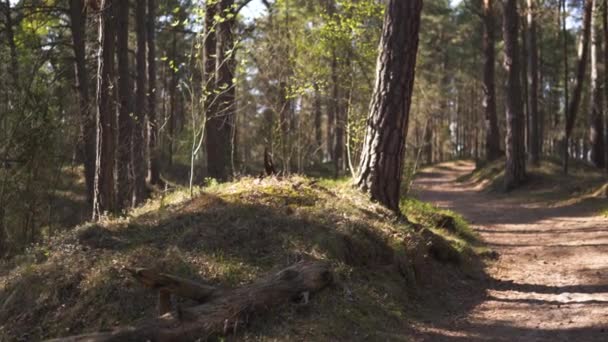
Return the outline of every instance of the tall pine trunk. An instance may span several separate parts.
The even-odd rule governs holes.
[[[485,114],[485,120],[486,138],[485,145],[486,159],[490,161],[494,160],[500,157],[500,135],[498,125],[496,105],[495,74],[495,17],[492,0],[484,0],[483,5],[483,13],[484,31],[483,40],[484,62],[483,84],[484,96],[483,102]]]
[[[208,176],[223,181],[227,181],[232,174],[231,156],[233,139],[233,130],[236,105],[234,82],[235,68],[233,52],[234,44],[233,28],[235,24],[234,9],[234,0],[223,0],[219,2],[218,12],[222,19],[215,24],[217,33],[215,37],[217,42],[215,53],[215,89],[217,93],[214,103],[209,108],[206,128],[207,134],[206,144]],[[213,58],[213,55],[207,55],[207,58]]]
[[[590,161],[597,167],[601,168],[605,166],[604,133],[603,106],[603,92],[600,71],[600,62],[602,58],[601,50],[602,32],[600,24],[600,16],[603,12],[601,7],[600,0],[594,0],[594,9],[595,13],[592,17],[591,30],[591,84],[590,95],[589,140],[591,151]]]
[[[81,113],[80,120],[81,142],[79,147],[81,158],[84,164],[85,183],[87,194],[87,203],[92,207],[93,199],[93,192],[95,173],[95,128],[94,119],[92,115],[88,71],[86,61],[86,14],[84,3],[80,0],[70,0],[69,4],[70,18],[70,26],[71,30],[74,55],[75,69],[75,79]]]
[[[565,129],[565,141],[563,153],[563,167],[564,173],[568,174],[568,166],[569,158],[568,147],[570,144],[571,135],[576,122],[576,118],[579,107],[581,101],[583,86],[589,54],[589,46],[591,31],[591,20],[593,13],[593,0],[585,0],[584,6],[583,23],[583,32],[580,56],[577,67],[576,82],[573,91],[571,100],[568,106]]]
[[[147,96],[148,100],[148,109],[149,137],[148,141],[150,154],[149,155],[149,173],[150,183],[154,185],[161,185],[158,139],[159,130],[157,117],[156,72],[156,43],[155,39],[156,13],[156,4],[155,0],[148,0],[148,9],[146,27],[146,34],[148,53],[147,57],[148,61],[148,92]]]
[[[527,0],[527,18],[528,28],[527,41],[528,53],[527,57],[528,71],[527,79],[528,85],[528,148],[529,160],[532,165],[538,165],[540,162],[540,128],[538,104],[539,81],[538,72],[538,58],[536,13],[537,9],[536,0]]]
[[[115,32],[113,16],[114,0],[101,0],[98,29],[99,50],[98,55],[97,82],[97,91],[96,104],[97,108],[96,119],[97,128],[96,137],[96,169],[94,187],[93,218],[97,219],[105,212],[115,212],[116,206],[114,174],[115,160],[115,141],[116,119],[113,96],[114,72]]]
[[[507,0],[504,2],[503,15],[503,32],[505,44],[505,58],[504,65],[507,78],[506,81],[506,122],[507,126],[506,137],[506,161],[504,181],[504,186],[507,191],[519,185],[524,181],[526,176],[525,153],[524,120],[520,76],[518,36],[519,28],[519,20],[517,6],[517,0]]]
[[[136,81],[135,110],[133,120],[132,162],[133,168],[133,191],[132,204],[136,205],[142,202],[146,196],[145,191],[146,168],[145,161],[145,124],[146,110],[145,106],[146,100],[146,21],[146,0],[136,0],[136,7],[135,24],[137,45],[136,50]]]
[[[131,143],[133,132],[133,124],[131,116],[133,111],[132,102],[132,86],[129,62],[129,46],[128,42],[129,34],[129,1],[121,0],[115,3],[114,8],[114,14],[116,22],[116,46],[118,77],[118,129],[117,164],[117,209],[119,210],[130,206],[130,196],[133,190],[133,185],[131,157]]]
[[[415,69],[419,38],[420,19],[423,0],[404,1],[400,0],[389,0],[386,9],[377,64],[376,82],[372,98],[366,132],[357,182],[359,188],[369,193],[372,199],[378,201],[395,212],[399,212],[399,201],[405,154],[406,140],[410,107],[415,75]]]

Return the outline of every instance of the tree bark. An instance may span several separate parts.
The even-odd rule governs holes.
[[[321,162],[323,159],[323,153],[322,124],[322,120],[321,97],[318,83],[314,82],[314,97],[313,104],[314,118],[315,140],[315,155],[318,162]]]
[[[246,286],[230,290],[218,290],[170,275],[156,273],[149,270],[136,270],[132,273],[145,285],[160,290],[162,310],[168,310],[167,292],[205,302],[200,305],[167,313],[157,318],[145,321],[136,327],[124,327],[108,332],[61,338],[53,341],[73,342],[78,341],[100,342],[121,341],[198,341],[237,332],[240,327],[244,326],[250,315],[260,313],[302,297],[306,301],[309,295],[325,288],[332,282],[332,275],[328,265],[321,262],[300,262]]]
[[[385,15],[379,53],[375,88],[371,103],[365,138],[357,183],[359,188],[370,193],[372,199],[378,201],[395,212],[399,212],[399,201],[405,153],[405,146],[414,80],[419,37],[420,20],[422,5],[422,0],[403,1],[399,0],[389,0]]]
[[[540,129],[538,103],[539,80],[538,73],[538,58],[536,13],[537,9],[536,0],[527,0],[527,13],[528,33],[527,37],[528,55],[528,73],[527,77],[528,85],[528,148],[529,160],[532,165],[538,165],[540,162]]]
[[[133,190],[132,205],[136,205],[142,203],[146,195],[146,188],[145,143],[145,138],[146,96],[146,11],[146,0],[136,0],[136,9],[135,22],[137,46],[136,51],[136,81],[135,110],[133,118],[132,162],[133,168]]]
[[[149,173],[150,183],[154,185],[161,185],[160,172],[160,167],[158,141],[159,130],[157,116],[157,98],[156,75],[157,71],[156,66],[156,43],[155,39],[156,13],[156,0],[148,0],[148,12],[146,17],[147,21],[146,34],[148,53],[147,57],[148,61],[148,106],[149,140],[148,139],[150,155],[149,153]]]
[[[96,120],[97,124],[96,141],[96,169],[94,189],[93,218],[97,219],[105,212],[115,212],[116,206],[114,174],[115,160],[115,140],[116,120],[113,96],[114,72],[115,30],[114,26],[113,13],[114,0],[101,0],[98,29],[99,45],[97,79],[97,107]]]
[[[505,55],[504,66],[507,77],[506,82],[506,121],[507,125],[506,140],[506,161],[504,181],[505,190],[510,190],[518,186],[525,180],[526,172],[524,122],[520,76],[518,36],[519,26],[519,19],[517,7],[517,0],[507,0],[504,2],[503,15],[503,32],[505,44]]]
[[[606,105],[608,108],[608,0],[604,0],[602,13],[603,21],[604,45],[604,53],[603,57],[604,65],[604,94],[606,101]],[[608,116],[606,116],[604,122],[604,162],[606,170],[608,171]]]
[[[232,173],[231,163],[232,139],[236,102],[234,84],[234,57],[233,53],[234,43],[233,28],[236,20],[233,16],[233,10],[234,0],[220,0],[218,7],[218,13],[223,19],[215,23],[217,32],[216,36],[217,42],[215,54],[215,89],[217,96],[207,121],[207,161],[208,175],[220,181],[226,181],[231,177]]]
[[[484,0],[483,5],[483,13],[484,31],[483,40],[484,62],[484,72],[483,83],[484,99],[483,101],[485,116],[486,141],[485,142],[486,158],[489,162],[500,157],[500,134],[498,126],[496,106],[495,71],[495,15],[492,0]]]
[[[10,68],[9,72],[12,76],[14,85],[16,89],[19,89],[20,82],[19,81],[20,76],[19,71],[19,64],[17,50],[17,46],[15,41],[14,30],[15,23],[13,21],[12,13],[11,8],[11,4],[9,0],[5,0],[4,8],[5,20],[5,28],[7,39],[7,43],[9,48],[10,60]]]
[[[132,86],[129,62],[129,1],[121,0],[114,5],[114,17],[116,21],[116,50],[118,66],[118,104],[119,108],[118,121],[118,140],[119,144],[117,147],[117,188],[118,192],[117,197],[117,211],[126,208],[130,205],[129,198],[133,190],[133,184],[131,156],[133,129],[133,124],[131,116],[133,112],[132,100]]]
[[[603,12],[600,0],[594,0],[594,9],[595,13],[592,17],[591,30],[591,71],[590,108],[591,108],[589,120],[589,141],[591,149],[590,161],[598,168],[603,168],[605,165],[604,126],[603,113],[603,92],[600,71],[600,62],[602,58],[601,48],[602,34],[600,27],[600,17]]]
[[[207,104],[205,109],[207,114],[206,129],[207,175],[224,182],[232,175],[231,165],[232,137],[235,110],[234,69],[232,50],[234,46],[234,38],[232,32],[236,19],[232,17],[226,19],[227,15],[233,14],[233,0],[223,0],[213,6],[208,5],[206,23],[207,28],[205,46],[205,79],[207,86]],[[223,16],[220,22],[216,21],[215,15]]]
[[[93,199],[93,192],[95,173],[95,130],[94,119],[91,112],[91,103],[89,87],[89,80],[86,59],[86,45],[85,41],[86,29],[86,11],[82,0],[70,0],[69,4],[70,18],[70,29],[71,29],[75,66],[75,80],[81,112],[80,122],[81,140],[80,154],[84,164],[85,182],[87,193],[87,203],[92,207]]]
[[[580,54],[577,67],[576,82],[573,91],[572,98],[568,106],[565,129],[565,143],[563,165],[564,173],[568,174],[568,169],[569,155],[567,147],[569,144],[572,132],[576,122],[577,111],[581,101],[583,85],[589,54],[589,47],[591,28],[591,20],[593,13],[593,0],[585,0],[584,6],[583,23],[583,33],[581,46],[582,50]]]

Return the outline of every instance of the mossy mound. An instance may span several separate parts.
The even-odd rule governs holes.
[[[123,267],[150,267],[202,282],[225,286],[237,286],[249,282],[267,272],[281,268],[302,259],[322,259],[331,262],[337,280],[335,285],[317,296],[306,306],[286,306],[262,317],[256,317],[232,339],[242,340],[386,340],[390,336],[408,336],[408,323],[423,318],[426,308],[453,304],[459,311],[467,308],[452,298],[451,290],[470,288],[476,257],[470,245],[477,240],[460,217],[413,200],[405,201],[402,208],[412,223],[396,217],[389,211],[371,202],[346,181],[326,181],[300,177],[258,179],[245,178],[235,182],[189,191],[176,191],[152,200],[126,217],[84,225],[73,231],[57,236],[34,248],[11,267],[5,266],[0,276],[0,340],[38,340],[106,329],[135,323],[156,314],[154,293],[139,286],[123,271]],[[453,230],[436,226],[453,220]]]

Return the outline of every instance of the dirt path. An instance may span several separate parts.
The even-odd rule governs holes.
[[[458,162],[440,165],[426,172],[416,181],[415,187],[419,198],[456,211],[464,215],[480,234],[486,243],[500,254],[499,260],[488,266],[489,281],[484,299],[470,311],[461,317],[453,317],[419,326],[416,339],[426,341],[608,341],[608,220],[597,215],[602,200],[591,200],[576,204],[556,206],[545,203],[534,203],[521,194],[516,194],[515,198],[481,193],[473,185],[456,182],[458,177],[472,171],[473,163]]]

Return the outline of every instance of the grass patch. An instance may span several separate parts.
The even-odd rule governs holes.
[[[26,258],[0,271],[0,340],[38,340],[112,328],[118,325],[136,324],[140,319],[154,317],[156,299],[153,292],[137,285],[121,270],[125,267],[151,267],[198,281],[224,286],[237,286],[251,281],[268,272],[307,258],[323,259],[332,263],[337,281],[333,287],[321,293],[305,308],[287,306],[275,314],[256,318],[237,338],[245,340],[375,340],[407,334],[407,321],[415,318],[419,310],[416,304],[423,290],[413,288],[415,253],[408,249],[421,227],[430,229],[464,255],[479,241],[461,216],[409,198],[402,202],[402,211],[415,225],[398,219],[388,210],[368,200],[367,196],[353,188],[349,179],[331,180],[293,177],[288,178],[244,178],[232,183],[220,184],[210,183],[206,188],[182,189],[160,194],[122,218],[107,218],[95,224],[86,224],[73,231],[63,233],[30,250]],[[462,274],[458,267],[443,265],[425,258],[424,272],[434,277],[425,291],[432,291],[428,298],[449,297],[450,288]],[[438,221],[447,217],[454,221],[455,231],[437,228]]]

